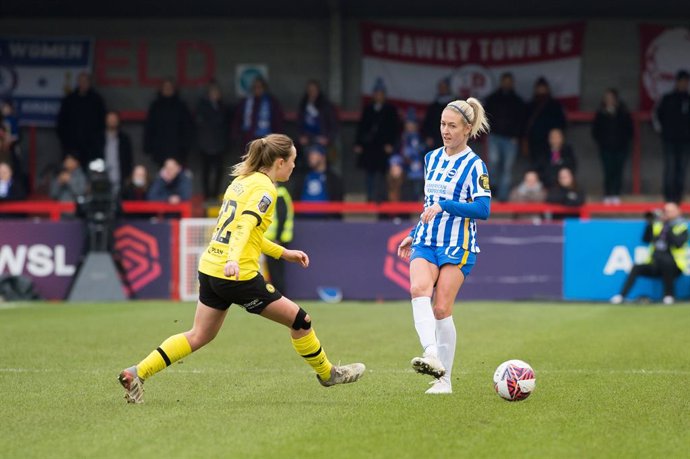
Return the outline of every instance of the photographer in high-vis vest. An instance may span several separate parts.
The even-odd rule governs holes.
[[[650,254],[647,263],[634,265],[623,287],[621,293],[611,298],[611,303],[618,304],[624,300],[634,284],[638,276],[661,278],[663,282],[664,293],[663,304],[671,304],[675,302],[674,280],[686,270],[688,231],[687,223],[681,217],[681,212],[679,207],[676,203],[668,202],[660,213],[648,213],[646,217],[648,221],[642,240],[650,244]]]
[[[287,248],[293,237],[294,208],[291,197],[288,191],[283,185],[277,183],[277,197],[274,218],[264,235],[269,240],[275,242]],[[282,260],[266,257],[265,258],[269,281],[281,292],[285,293],[289,288],[286,287],[284,277],[285,265]]]

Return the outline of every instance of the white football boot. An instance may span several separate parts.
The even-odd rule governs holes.
[[[144,381],[138,377],[136,366],[125,369],[118,375],[118,380],[126,392],[124,397],[127,402],[137,404],[143,403],[143,395],[144,391],[143,387]]]
[[[360,379],[363,375],[366,369],[365,365],[361,363],[354,363],[349,365],[337,366],[332,366],[330,379],[325,381],[317,374],[317,379],[322,386],[329,387],[334,385],[352,383]]]
[[[440,378],[447,372],[437,355],[425,353],[423,357],[416,357],[411,360],[411,364],[414,370],[419,373],[433,376],[435,378]]]
[[[433,386],[424,393],[429,394],[452,394],[452,387],[450,381],[443,377],[436,379],[430,383]]]

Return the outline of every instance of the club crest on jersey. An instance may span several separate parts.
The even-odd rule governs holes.
[[[452,178],[457,174],[457,170],[456,169],[452,169],[448,171],[447,172],[446,174],[448,178]]]
[[[486,190],[490,190],[489,178],[487,174],[482,174],[479,178],[479,184],[482,189]]]
[[[258,204],[258,209],[261,213],[265,213],[270,205],[272,201],[271,200],[267,195],[264,195]]]

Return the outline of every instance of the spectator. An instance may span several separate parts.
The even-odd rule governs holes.
[[[538,165],[538,169],[542,180],[547,186],[551,186],[557,182],[557,176],[560,170],[565,167],[574,173],[576,172],[576,159],[571,146],[565,143],[564,135],[562,129],[554,128],[549,132],[548,141],[549,148],[547,157],[543,159],[547,162]]]
[[[450,79],[444,78],[438,82],[437,89],[437,95],[433,102],[427,106],[425,116],[421,130],[428,150],[443,146],[439,122],[442,112],[448,104],[454,100],[455,98],[451,92]]]
[[[178,160],[174,158],[168,158],[161,169],[159,175],[153,182],[148,192],[147,199],[150,201],[156,201],[167,202],[171,204],[178,204],[181,202],[190,200],[192,193],[192,181],[188,172],[184,170]]]
[[[229,110],[222,98],[222,94],[219,86],[215,81],[211,81],[208,86],[206,95],[199,101],[196,112],[196,118],[198,138],[198,144],[202,158],[202,178],[204,198],[217,198],[220,190],[221,181],[225,175],[223,171],[223,160],[228,148],[230,119]]]
[[[608,89],[604,94],[599,108],[596,113],[592,128],[592,135],[598,145],[604,173],[604,204],[620,204],[620,198],[623,180],[623,170],[633,133],[632,117],[626,107],[619,99],[616,89]]]
[[[549,191],[547,195],[546,202],[554,204],[558,204],[566,206],[581,206],[585,201],[585,193],[577,185],[572,171],[565,166],[558,171],[557,182]]]
[[[395,144],[399,140],[401,129],[397,109],[386,101],[386,90],[382,79],[377,79],[373,94],[373,102],[363,109],[357,128],[354,151],[358,156],[358,166],[366,172],[366,182],[367,200],[371,202],[379,202],[383,200],[386,173],[388,169],[388,157],[393,153]]]
[[[320,144],[314,144],[308,150],[307,156],[309,171],[301,175],[295,182],[295,194],[301,201],[316,202],[343,201],[343,190],[341,178],[333,172],[328,165],[325,147]],[[319,214],[321,215],[308,215],[312,217],[327,218],[334,217],[338,215]]]
[[[263,78],[259,76],[254,81],[252,85],[252,95],[241,100],[235,111],[233,123],[233,135],[240,140],[243,147],[251,141],[257,138],[266,136],[271,133],[282,133],[284,129],[284,116],[282,108],[279,102],[269,91],[267,81]]]
[[[122,200],[141,201],[147,200],[147,196],[150,184],[147,169],[142,165],[136,165],[133,170],[131,176],[127,179],[122,192]]]
[[[686,171],[690,154],[690,95],[688,91],[690,75],[687,71],[682,70],[677,73],[674,90],[663,97],[656,110],[656,116],[661,129],[661,134],[663,142],[664,158],[664,181],[663,190],[666,201],[679,202],[682,198]]]
[[[8,149],[12,149],[17,145],[20,137],[20,130],[17,115],[16,117],[14,106],[10,100],[5,100],[0,103],[0,119],[5,130],[5,141]]]
[[[546,198],[546,191],[538,175],[535,171],[527,171],[521,183],[513,189],[510,195],[510,202],[531,203],[543,203]]]
[[[394,155],[390,157],[387,178],[387,197],[389,202],[399,202],[402,198],[402,189],[405,179],[404,158],[400,155]]]
[[[0,162],[0,202],[13,201],[22,200],[26,198],[26,193],[22,181],[13,179],[13,171],[11,165],[5,162]]]
[[[63,164],[61,169],[51,182],[50,193],[51,198],[63,202],[74,202],[83,197],[87,190],[88,183],[87,178],[81,167],[77,158],[71,154],[67,154],[63,160]]]
[[[105,132],[98,134],[100,144],[98,157],[104,160],[106,170],[114,195],[117,195],[124,186],[125,182],[132,172],[133,162],[132,144],[129,135],[120,129],[120,118],[118,112],[111,111],[106,114],[105,123]]]
[[[97,156],[100,144],[97,140],[97,134],[103,132],[106,111],[103,99],[92,87],[91,76],[87,73],[83,72],[78,75],[78,86],[62,100],[57,119],[57,133],[61,143],[64,155],[70,154],[84,167]]]
[[[511,184],[513,165],[518,152],[519,143],[522,133],[526,110],[526,104],[516,93],[514,89],[514,79],[512,73],[505,73],[501,76],[500,87],[487,98],[485,106],[491,126],[491,131],[488,140],[489,171],[497,188],[497,199],[503,202],[507,200]]]
[[[20,181],[24,190],[29,190],[28,178],[24,172],[21,155],[20,142],[21,138],[19,126],[13,103],[9,100],[5,100],[0,105],[0,162],[5,161],[9,163],[13,171],[13,175],[14,179]]]
[[[162,166],[167,158],[173,158],[180,164],[186,164],[187,157],[192,145],[193,135],[193,122],[192,117],[186,105],[180,98],[172,78],[165,78],[162,83],[156,98],[149,106],[144,134],[144,150],[158,166]]]
[[[525,129],[526,149],[524,144],[522,149],[527,151],[533,168],[538,168],[539,166],[549,162],[549,151],[548,136],[552,129],[557,128],[563,130],[566,125],[565,113],[561,104],[551,96],[550,86],[544,77],[541,77],[535,82],[533,98],[527,106],[527,119]]]
[[[274,216],[274,218],[263,236],[287,249],[293,238],[294,214],[294,209],[291,197],[288,191],[284,185],[280,183],[276,185],[277,195]],[[265,259],[270,281],[281,293],[285,294],[287,286],[285,282],[285,261],[268,256]]]
[[[408,109],[400,146],[400,151],[399,155],[395,155],[391,158],[390,167],[393,168],[393,164],[398,161],[397,156],[404,172],[404,182],[402,186],[401,199],[404,199],[416,201],[422,199],[424,190],[424,167],[423,163],[426,150],[426,146],[419,131],[419,126],[417,119],[415,108]],[[396,175],[389,171],[389,175]]]
[[[687,223],[682,219],[679,206],[673,202],[667,202],[658,221],[653,213],[648,213],[646,217],[648,222],[643,235],[643,241],[650,244],[648,263],[634,265],[620,293],[611,298],[611,302],[615,304],[621,304],[632,288],[638,276],[662,278],[664,291],[663,304],[671,304],[675,302],[674,283],[675,279],[684,271],[687,265],[687,248],[688,234]]]
[[[300,103],[298,116],[299,136],[299,143],[302,151],[306,151],[308,147],[316,143],[327,147],[331,146],[338,131],[338,121],[335,108],[323,93],[319,84],[316,80],[310,80],[307,84],[304,95]],[[298,155],[298,160],[304,156]]]

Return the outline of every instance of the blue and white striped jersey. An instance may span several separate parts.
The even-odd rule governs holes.
[[[487,168],[481,158],[468,147],[460,153],[452,156],[447,155],[444,147],[431,151],[425,155],[425,196],[424,207],[426,208],[440,201],[451,200],[464,203],[469,202],[478,197],[491,197]],[[480,252],[476,239],[476,223],[474,219],[454,216],[444,211],[436,215],[434,219],[426,225],[420,221],[415,229],[413,245],[420,245],[438,247],[460,247],[465,250],[475,253]]]

